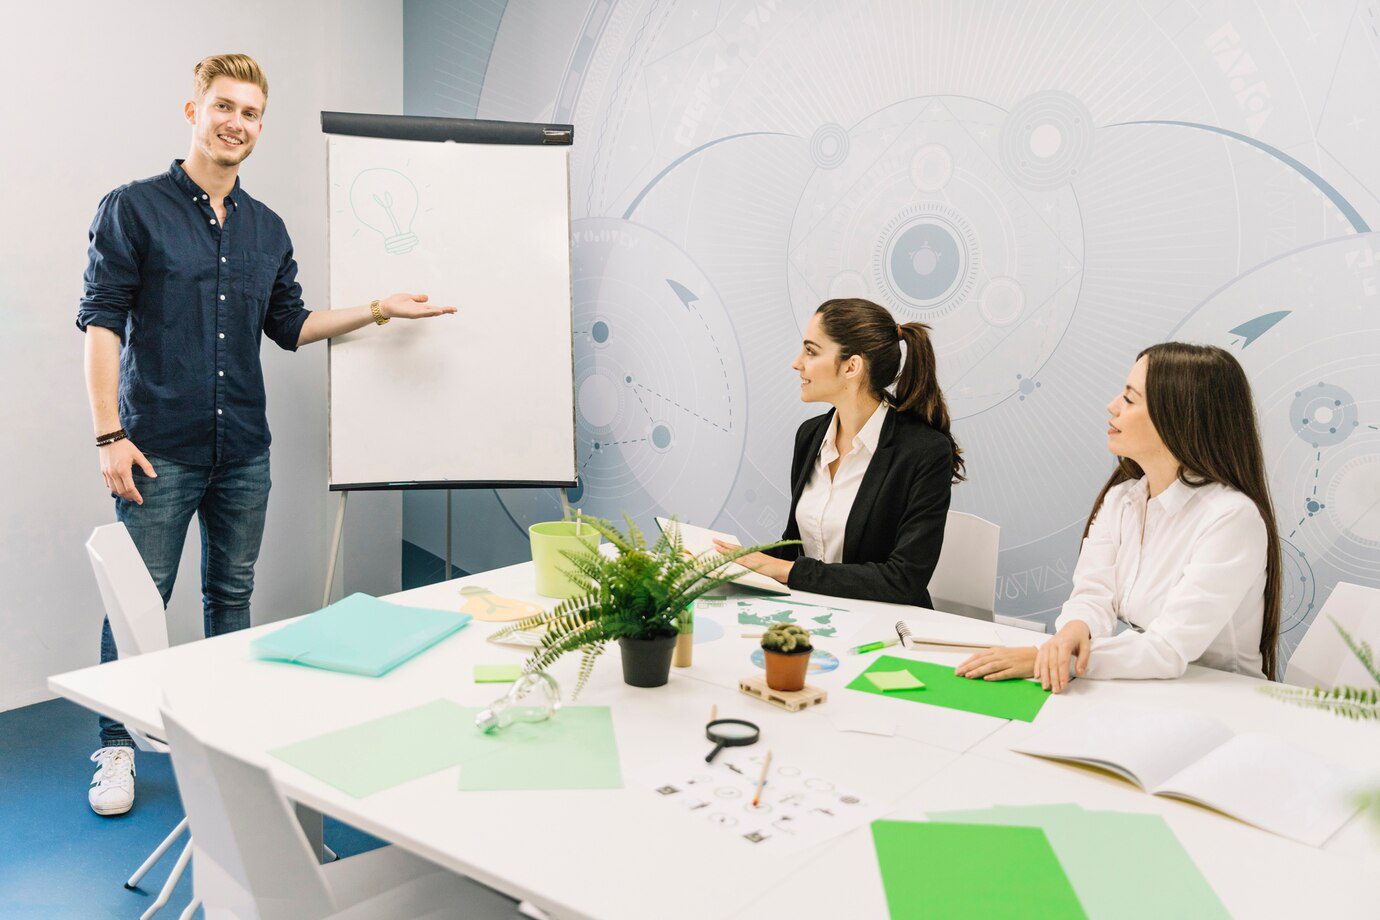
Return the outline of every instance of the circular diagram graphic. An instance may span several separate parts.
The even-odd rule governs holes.
[[[800,196],[790,231],[787,281],[799,328],[826,297],[861,296],[880,302],[900,321],[929,322],[951,413],[956,419],[971,417],[1019,394],[1019,374],[1032,379],[1056,350],[1075,312],[1083,269],[1082,220],[1073,190],[1066,185],[1037,190],[1022,188],[999,166],[999,135],[1008,116],[996,106],[967,97],[924,97],[897,103],[871,114],[850,129],[849,158],[836,168],[815,168]]]
[[[1292,422],[1299,436],[1315,447],[1339,444],[1349,436],[1358,425],[1356,405],[1350,394],[1340,387],[1321,382],[1297,393],[1290,409]]]
[[[1061,187],[1075,179],[1092,156],[1094,127],[1090,113],[1076,97],[1063,92],[1051,91],[1031,95],[1019,102],[1003,124],[1001,132],[1001,161],[1004,169],[1018,185],[1031,190],[1046,190]]]
[[[576,425],[579,486],[570,499],[587,513],[617,520],[625,511],[650,533],[652,516],[665,510],[685,520],[712,521],[719,514],[733,481],[745,436],[744,378],[735,336],[715,287],[686,254],[660,234],[628,221],[601,218],[576,221],[573,232]],[[499,490],[500,499],[520,528],[561,514],[559,504],[551,494],[527,490]]]

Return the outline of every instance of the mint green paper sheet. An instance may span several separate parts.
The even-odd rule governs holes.
[[[1044,832],[1034,827],[878,820],[871,827],[891,920],[914,920],[951,917],[978,918],[982,920],[1080,920],[1087,917]]]
[[[987,681],[956,676],[953,668],[927,662],[883,655],[879,657],[861,674],[847,685],[847,689],[870,693],[888,698],[923,703],[1005,719],[1032,722],[1050,695],[1037,684],[1027,680]],[[872,672],[902,670],[907,670],[926,686],[918,689],[881,691],[868,676]]]
[[[518,723],[490,737],[474,727],[478,708],[464,707],[443,699],[272,750],[271,755],[358,799],[452,767],[461,766],[461,790],[620,788],[624,786],[608,707],[565,707],[548,723]]]
[[[1156,815],[1084,810],[1075,803],[1045,806],[1023,807],[999,806],[990,810],[932,812],[930,819],[947,822],[984,823],[1038,827],[1044,831],[1089,917],[1117,920],[1160,920],[1172,917],[1191,917],[1197,920],[1229,920],[1230,914],[1163,819]]]
[[[460,764],[478,732],[474,723],[474,710],[443,699],[269,751],[273,756],[358,799]]]
[[[322,669],[375,677],[381,676],[465,626],[472,619],[468,614],[392,604],[361,593],[356,593],[273,632],[257,638],[251,644],[251,653],[258,659],[293,663]]]
[[[472,741],[473,756],[467,756],[461,766],[459,788],[466,791],[580,789],[610,789],[624,786],[609,707],[563,707],[552,719],[537,723],[517,723],[492,735],[478,734]]]

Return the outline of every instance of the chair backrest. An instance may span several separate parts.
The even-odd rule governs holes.
[[[995,607],[995,593],[1000,535],[999,526],[975,515],[950,510],[947,516],[941,553],[928,587],[934,609],[991,619]]]
[[[169,643],[163,599],[124,524],[115,523],[95,528],[86,545],[119,654],[124,658],[167,648]]]
[[[193,865],[195,888],[208,917],[233,917],[239,920],[311,920],[330,916],[335,910],[325,880],[289,804],[278,791],[266,769],[204,743],[164,707],[162,719],[171,750],[173,767],[195,847]]]
[[[1375,681],[1347,646],[1331,620],[1337,621],[1355,640],[1369,642],[1373,649],[1380,650],[1380,590],[1343,582],[1337,583],[1302,640],[1290,657],[1284,677],[1286,683],[1298,686],[1328,689],[1338,685],[1374,687]]]

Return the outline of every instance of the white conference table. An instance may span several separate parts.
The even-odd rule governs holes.
[[[796,599],[852,610],[839,639],[815,642],[842,660],[837,671],[809,676],[810,684],[829,691],[828,703],[791,714],[739,693],[736,680],[756,672],[747,657],[756,643],[724,615],[722,638],[696,645],[694,666],[675,670],[664,688],[640,689],[623,685],[617,647],[606,650],[578,704],[611,706],[625,789],[580,791],[460,792],[455,768],[357,799],[268,755],[279,746],[446,697],[468,706],[487,705],[507,685],[473,683],[472,665],[523,661],[526,651],[484,641],[500,624],[477,622],[377,680],[252,659],[249,641],[282,622],[51,677],[53,692],[159,737],[164,701],[210,743],[268,767],[284,795],[563,918],[886,917],[886,905],[867,825],[800,853],[768,853],[678,812],[652,790],[669,768],[693,770],[708,750],[703,728],[710,709],[757,722],[777,764],[790,760],[889,803],[888,817],[922,819],[928,810],[1071,802],[1091,808],[1162,814],[1234,916],[1374,917],[1380,885],[1380,824],[1357,816],[1321,849],[1302,846],[1193,805],[1144,793],[1110,775],[1026,757],[1008,749],[1044,720],[1102,701],[1211,713],[1236,731],[1267,729],[1337,763],[1374,772],[1380,767],[1380,729],[1289,706],[1257,692],[1262,682],[1196,667],[1178,681],[1075,681],[1066,693],[1048,700],[1034,726],[848,691],[843,687],[877,656],[846,656],[845,642],[883,637],[901,614],[911,621],[951,616],[917,608],[795,594]],[[387,600],[415,606],[459,609],[463,584],[481,585],[501,595],[536,601],[530,562],[400,593]],[[892,648],[880,652],[956,665],[963,654]],[[569,696],[579,655],[570,655],[552,670]],[[894,737],[841,729],[878,719],[895,726]],[[999,625],[1004,640],[1022,645],[1040,641],[1038,634]]]

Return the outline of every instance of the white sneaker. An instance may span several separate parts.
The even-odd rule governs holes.
[[[93,776],[88,795],[90,806],[99,815],[107,816],[123,814],[129,811],[134,801],[134,782],[135,776],[134,755],[135,749],[127,746],[102,747],[91,755],[90,760],[101,765]]]

